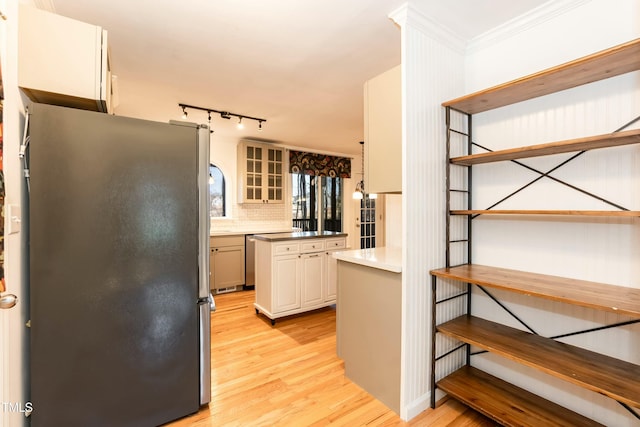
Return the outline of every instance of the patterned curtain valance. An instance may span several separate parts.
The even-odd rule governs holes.
[[[322,176],[350,178],[351,174],[351,162],[350,158],[333,156],[328,155],[290,150],[289,155],[290,173],[300,173],[315,176]]]

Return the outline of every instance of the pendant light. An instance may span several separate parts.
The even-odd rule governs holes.
[[[353,194],[353,200],[363,200],[366,193],[364,189],[364,141],[360,141],[360,145],[362,146],[360,153],[362,160],[362,167],[360,175],[363,177],[359,180],[361,181],[356,184],[356,188]],[[372,193],[368,195],[369,199],[377,199],[378,195],[376,193]]]
[[[365,197],[366,191],[365,193],[364,176],[364,141],[360,141],[361,147],[361,161],[362,159],[361,166],[361,179],[356,185],[355,191],[352,196],[354,200],[361,200]],[[378,195],[374,193],[367,196],[371,199],[376,199]]]

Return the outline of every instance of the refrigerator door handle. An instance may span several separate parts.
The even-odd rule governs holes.
[[[198,304],[199,313],[200,333],[200,405],[208,404],[211,400],[211,363],[210,348],[211,343],[210,332],[210,316],[211,310],[210,301],[204,300]]]

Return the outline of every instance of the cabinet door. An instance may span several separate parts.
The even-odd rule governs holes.
[[[335,301],[337,297],[337,259],[333,258],[332,252],[326,252],[326,284],[325,301]]]
[[[18,16],[19,21],[18,30],[18,84],[32,101],[95,111],[107,111],[106,89],[107,67],[106,57],[108,50],[106,46],[106,32],[100,27],[21,4]]]
[[[364,106],[365,166],[366,188],[369,193],[398,193],[402,191],[402,122],[401,75],[401,66],[398,66],[366,82],[364,88]]]
[[[284,165],[283,158],[283,150],[281,149],[267,148],[267,160],[266,175],[263,182],[267,185],[265,189],[267,202],[270,203],[283,203],[283,169]]]
[[[210,248],[209,269],[209,281],[210,289],[213,290],[215,289],[214,273],[215,265],[215,248]]]
[[[244,167],[243,186],[244,188],[242,201],[245,203],[262,203],[264,197],[263,192],[263,148],[257,145],[244,145]]]
[[[301,256],[302,272],[301,286],[302,290],[302,307],[311,306],[323,303],[324,301],[323,291],[326,283],[326,273],[325,268],[326,252],[305,254]]]
[[[273,306],[273,312],[277,313],[300,308],[301,301],[300,288],[300,259],[298,255],[281,256],[274,257],[273,262],[274,285]]]
[[[229,246],[231,247],[214,248],[213,263],[213,288],[217,289],[240,285],[244,284],[244,272],[245,255],[243,246]]]

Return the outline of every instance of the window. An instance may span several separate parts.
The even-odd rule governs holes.
[[[292,210],[293,226],[304,231],[342,231],[342,177],[319,177],[303,174],[292,173]]]
[[[361,201],[360,218],[360,243],[361,249],[374,248],[376,247],[376,214],[375,210],[376,206],[376,199],[371,199],[367,193]]]
[[[209,180],[210,202],[210,217],[224,217],[226,214],[225,180],[222,171],[216,166],[210,163],[209,170]]]

